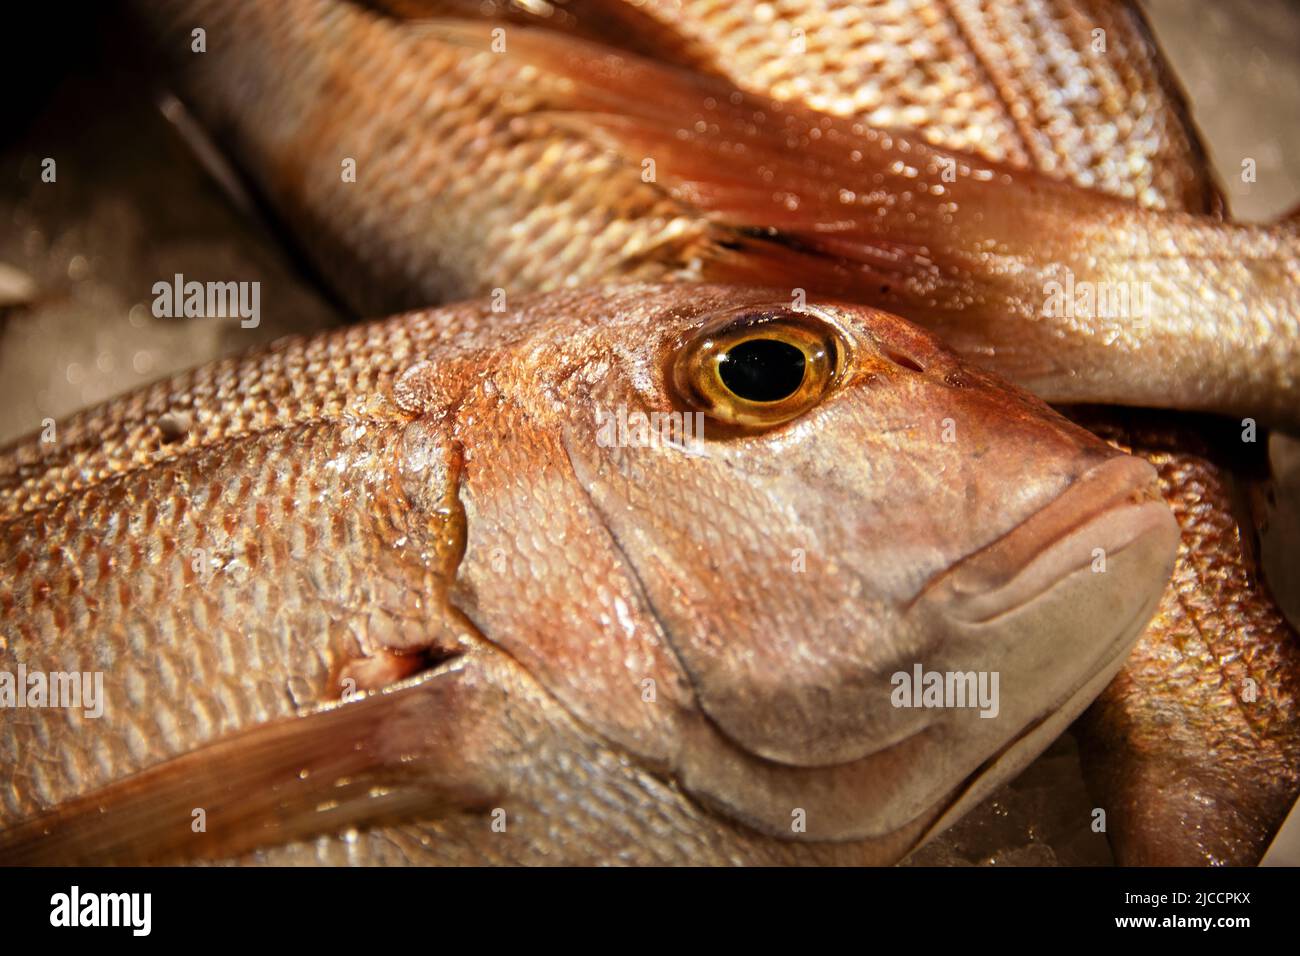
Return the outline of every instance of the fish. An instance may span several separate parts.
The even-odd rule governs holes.
[[[934,145],[1041,172],[1133,201],[1140,206],[1220,217],[1224,205],[1178,84],[1169,71],[1137,5],[1106,0],[1032,0],[889,4],[783,3],[774,17],[749,16],[749,7],[651,0],[637,5],[599,5],[595,12],[613,16],[615,26],[592,30],[573,21],[590,21],[591,7],[541,5],[584,37],[726,79],[746,92],[806,105],[882,129],[909,128]],[[1251,560],[1253,530],[1215,489],[1238,486],[1241,455],[1200,455],[1205,419],[1146,416],[1135,426],[1131,410],[1092,411],[1083,423],[1158,465],[1164,492],[1183,528],[1175,581],[1133,655],[1132,669],[1156,674],[1161,662],[1212,686],[1221,667],[1212,653],[1182,654],[1188,631],[1199,632],[1208,646],[1250,651],[1251,636],[1231,629],[1240,621],[1268,622],[1260,633],[1280,646],[1300,640],[1280,614]],[[1203,696],[1185,697],[1177,680],[1143,680],[1149,700],[1107,689],[1094,710],[1107,706],[1119,734],[1092,720],[1076,725],[1100,806],[1121,823],[1107,834],[1119,860],[1141,859],[1145,851],[1128,847],[1134,841],[1205,862],[1198,836],[1206,828],[1227,829],[1212,800],[1202,800],[1198,814],[1124,813],[1124,806],[1156,806],[1168,795],[1155,772],[1128,781],[1113,767],[1209,768],[1224,755],[1223,743],[1143,726],[1152,716],[1203,728]],[[590,225],[569,206],[558,219],[531,218],[519,232],[551,241],[539,258],[519,254],[520,246],[504,246],[502,271],[491,257],[460,271],[445,259],[410,256],[408,274],[374,264],[378,251],[422,239],[427,223],[371,217],[363,207],[344,219],[365,238],[354,251],[329,258],[326,273],[337,288],[343,275],[364,310],[367,296],[455,296],[482,285],[507,286],[590,280],[569,256],[572,221],[580,234],[626,236],[630,230],[622,218]],[[1296,798],[1297,788],[1271,767],[1294,714],[1280,720],[1253,722],[1255,734],[1232,734],[1231,766],[1279,790],[1263,799],[1274,806]],[[389,60],[385,45],[351,41],[386,78],[363,115],[397,112],[411,131],[423,128],[400,60]],[[192,103],[230,89],[232,75],[257,87],[255,38],[242,38],[237,68],[190,78]],[[207,118],[229,143],[238,141],[241,111],[290,93],[277,76],[254,102],[209,103]],[[162,35],[165,50],[197,22],[222,24],[218,34],[240,35],[237,15],[195,7]],[[363,36],[371,31],[369,10],[346,5],[333,8],[334,37]],[[1240,861],[1283,816],[1266,814],[1239,836],[1225,836]],[[468,228],[496,224],[492,212],[515,197],[495,195],[467,221],[457,222],[457,256]],[[396,17],[413,18],[441,10],[415,3],[369,5]],[[264,178],[266,192],[293,197],[302,171],[288,168],[288,188]],[[433,138],[466,148],[475,142],[450,123]],[[422,188],[428,173],[405,182],[388,176],[388,195]],[[356,261],[368,259],[360,273],[382,273],[379,283],[356,285]],[[537,180],[560,182],[564,171],[550,161]],[[565,154],[570,169],[592,162],[583,150]],[[461,73],[461,96],[483,80]],[[274,130],[283,119],[271,108],[262,117]],[[600,166],[592,163],[582,181],[598,181]],[[409,161],[398,170],[428,171],[428,165]],[[314,235],[328,234],[324,223],[309,218]],[[525,153],[524,169],[533,169],[540,157]],[[498,155],[509,155],[512,141],[495,144]],[[238,15],[256,17],[257,9],[245,4]],[[510,180],[499,160],[489,168]]]
[[[103,675],[97,714],[65,699],[0,711],[0,863],[282,862],[345,858],[346,862],[893,862],[966,811],[1048,745],[1110,680],[1158,604],[1173,565],[1179,528],[1155,488],[1155,472],[893,315],[821,298],[797,306],[760,287],[623,284],[523,298],[503,316],[488,299],[296,339],[179,375],[77,415],[0,453],[1,675],[46,675],[43,694],[79,675]]]
[[[567,4],[574,31],[540,26],[559,15],[496,20],[446,16],[461,4],[362,4],[325,0],[233,5],[197,0],[142,12],[177,67],[180,93],[291,225],[324,275],[359,309],[413,307],[467,295],[507,295],[608,279],[752,282],[860,301],[907,317],[940,333],[949,345],[1051,402],[1117,404],[1217,412],[1296,429],[1300,362],[1300,236],[1293,221],[1241,225],[1207,213],[1157,209],[1020,165],[929,141],[920,134],[871,122],[846,89],[840,115],[816,109],[832,95],[805,90],[800,99],[745,89],[717,68],[731,50],[726,42],[710,46],[712,69],[690,69],[692,35],[676,38],[665,6],[640,7],[613,0]],[[612,33],[627,34],[628,18],[648,28],[642,41],[659,59],[602,42]],[[804,45],[847,15],[839,4],[809,4],[821,26],[798,31]],[[211,38],[200,54],[192,51],[195,28]]]

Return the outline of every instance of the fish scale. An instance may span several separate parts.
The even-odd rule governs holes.
[[[383,635],[414,627],[421,635],[432,627],[422,595],[436,593],[430,577],[447,573],[455,551],[443,528],[422,525],[403,494],[397,512],[381,508],[394,494],[387,453],[396,435],[392,424],[351,421],[305,423],[172,452],[169,458],[73,491],[39,511],[11,517],[0,526],[7,565],[15,571],[0,586],[0,606],[6,608],[5,657],[15,661],[44,661],[47,670],[106,673],[105,695],[118,702],[98,718],[31,712],[29,719],[7,720],[0,738],[0,759],[12,769],[11,783],[31,776],[36,786],[5,788],[4,820],[8,823],[115,778],[123,765],[143,766],[166,759],[238,728],[293,714],[303,703],[329,696],[332,673],[340,661],[365,654]],[[91,524],[105,534],[88,538],[79,530]],[[58,725],[57,740],[40,723]],[[326,466],[304,468],[311,457]]]
[[[510,129],[527,104],[504,105],[499,91],[472,82],[492,54],[472,56],[409,33],[354,5],[296,1],[285,8],[239,8],[220,3],[174,6],[153,12],[166,19],[174,54],[184,55],[193,23],[203,24],[211,37],[213,60],[227,37],[239,37],[276,65],[273,72],[252,77],[206,118],[230,145],[239,141],[237,118],[255,112],[280,127],[276,144],[292,148],[267,155],[257,143],[249,146],[272,170],[264,187],[290,196],[304,223],[318,223],[322,239],[320,267],[351,289],[361,313],[374,315],[468,296],[494,288],[545,289],[593,281],[648,249],[686,248],[694,241],[680,214],[651,184],[631,183],[609,204],[567,202],[607,176],[612,161],[600,148],[563,135],[523,136]],[[279,72],[287,61],[299,75],[319,78],[330,93],[318,104],[298,103]],[[328,239],[344,225],[376,238],[361,255]],[[340,181],[342,159],[356,160],[358,188],[340,193],[329,185]],[[428,239],[447,235],[488,236],[488,241],[450,245]],[[419,127],[430,135],[410,142],[395,141],[393,130]],[[535,195],[546,195],[564,212],[536,215]],[[425,79],[437,75],[451,97],[430,97]],[[363,274],[385,276],[377,287],[348,278]],[[658,270],[632,266],[628,278],[650,278]],[[406,207],[411,214],[395,221],[381,210]],[[374,63],[375,69],[357,73],[351,63]],[[421,288],[418,299],[400,290]],[[385,200],[377,206],[373,189]]]
[[[0,516],[8,517],[44,507],[60,497],[94,482],[174,457],[178,451],[258,433],[287,424],[351,416],[386,421],[401,421],[401,412],[384,397],[383,385],[416,356],[445,340],[443,327],[427,321],[401,325],[369,326],[339,330],[317,340],[286,342],[264,356],[223,360],[138,391],[123,403],[98,406],[74,415],[60,425],[58,442],[19,442],[0,464]],[[184,421],[183,434],[176,442],[165,441],[163,421]],[[353,363],[338,360],[339,351],[366,352],[373,361]],[[465,310],[467,326],[473,327],[475,315],[488,311],[474,306]]]
[[[1156,207],[1212,208],[1216,195],[1196,142],[1186,133],[1184,109],[1159,60],[1150,55],[1150,40],[1141,14],[1127,4],[1084,0],[1018,0],[1014,3],[986,3],[975,0],[868,1],[794,0],[755,5],[708,0],[647,0],[635,7],[663,24],[692,55],[688,61],[714,69],[744,89],[801,102],[828,113],[857,118],[876,126],[913,128],[933,142],[1048,172]],[[1093,29],[1105,30],[1106,50],[1093,50]],[[803,29],[804,51],[791,40],[794,29]],[[573,10],[581,22],[583,3],[559,6]],[[423,5],[427,12],[447,9],[433,3]]]

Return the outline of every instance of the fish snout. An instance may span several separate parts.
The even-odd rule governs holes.
[[[933,654],[920,660],[922,674],[975,674],[998,691],[979,713],[950,711],[935,719],[946,729],[938,738],[954,765],[967,763],[966,778],[937,827],[952,819],[1027,764],[1089,704],[1118,670],[1157,607],[1172,572],[1180,531],[1169,507],[1159,498],[1154,467],[1140,459],[1120,454],[1090,468],[1051,501],[994,542],[940,574],[920,593],[911,610],[922,618]]]
[[[1079,579],[1092,584],[1070,587],[1077,600],[1092,599],[1092,609],[1103,616],[1094,622],[1099,627],[1121,606],[1123,594],[1159,590],[1168,578],[1179,532],[1170,510],[1159,496],[1154,468],[1144,460],[1124,455],[1107,459],[1079,476],[1053,499],[995,542],[955,564],[926,587],[919,600],[943,609],[947,617],[973,625],[988,624],[1023,611],[1082,571],[1091,576]],[[1121,568],[1131,574],[1115,574]]]

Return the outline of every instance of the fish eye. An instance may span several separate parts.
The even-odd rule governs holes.
[[[839,375],[844,351],[839,333],[831,323],[812,312],[798,312],[782,307],[771,309],[741,309],[722,316],[702,327],[684,346],[674,361],[673,376],[676,389],[684,401],[720,422],[746,427],[769,427],[786,422],[804,413],[822,398]]]

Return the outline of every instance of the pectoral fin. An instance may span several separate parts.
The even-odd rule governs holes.
[[[1050,352],[1024,333],[1044,297],[1036,271],[1044,261],[1072,253],[1065,240],[1082,205],[1119,203],[1028,170],[1013,169],[964,153],[939,149],[911,134],[885,131],[743,91],[728,81],[547,30],[509,26],[494,81],[516,90],[532,116],[598,143],[623,159],[629,177],[648,178],[710,225],[710,241],[700,253],[699,277],[714,281],[813,291],[885,308],[939,331],[951,347],[983,358],[992,353],[1027,379],[1061,373]],[[425,21],[419,26],[442,42],[479,50],[492,49],[491,24],[455,19]]]
[[[434,817],[446,811],[488,805],[491,796],[472,771],[476,722],[464,718],[474,682],[466,679],[467,656],[454,659],[389,689],[247,730],[155,766],[0,833],[0,863],[7,865],[154,864],[231,858],[262,847],[363,826]]]
[[[996,173],[986,162],[871,129],[794,104],[742,92],[728,81],[550,31],[510,26],[501,51],[502,75],[495,78],[510,88],[513,70],[519,94],[534,103],[532,114],[600,142],[627,160],[631,175],[650,176],[677,199],[717,224],[718,268],[709,273],[714,279],[769,279],[771,259],[785,257],[788,272],[801,274],[820,290],[878,301],[904,282],[970,284],[969,275],[942,261],[942,253],[963,248],[956,221],[943,210],[950,200],[941,184],[939,166],[952,157],[954,174],[969,193],[964,207],[1006,198],[979,186]],[[482,51],[492,49],[491,25],[463,19],[422,21],[419,28],[444,42]],[[767,252],[767,263],[727,253],[743,246],[747,256],[754,245]],[[917,192],[906,210],[896,209],[895,197]],[[1038,174],[1019,172],[1037,183]],[[918,174],[928,187],[919,192]]]

